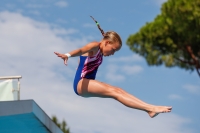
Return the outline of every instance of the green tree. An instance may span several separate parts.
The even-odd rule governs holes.
[[[62,121],[62,123],[59,122],[56,116],[52,116],[52,121],[65,133],[70,133],[70,130],[67,126],[67,124],[65,120]]]
[[[200,0],[169,0],[163,4],[161,9],[161,13],[155,18],[153,22],[146,23],[138,32],[129,36],[126,43],[130,48],[133,51],[139,54],[144,57],[149,65],[156,65],[158,66],[163,64],[167,67],[172,67],[177,66],[183,69],[192,71],[196,69],[199,76],[200,76]]]

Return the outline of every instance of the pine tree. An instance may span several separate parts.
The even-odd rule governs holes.
[[[161,12],[154,20],[153,22],[146,23],[146,25],[141,28],[137,33],[130,35],[127,40],[127,44],[131,50],[139,54],[144,57],[149,65],[154,65],[158,66],[163,64],[167,67],[172,67],[176,66],[183,69],[188,70],[192,70],[190,71],[196,70],[200,77],[200,0],[169,0],[162,5]]]
[[[65,133],[70,133],[70,130],[67,126],[67,124],[65,120],[64,120],[60,123],[57,118],[56,116],[52,116],[52,121]]]

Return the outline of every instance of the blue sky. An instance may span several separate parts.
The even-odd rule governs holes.
[[[163,66],[157,67],[153,66],[149,67],[144,59],[130,51],[126,44],[126,40],[130,34],[137,32],[146,22],[152,21],[160,12],[161,4],[166,0],[127,0],[126,2],[118,0],[113,0],[107,1],[103,0],[99,1],[57,0],[14,0],[0,0],[0,54],[1,52],[0,61],[1,61],[0,72],[1,76],[22,75],[21,84],[21,99],[34,99],[44,110],[50,116],[57,115],[60,120],[65,119],[69,126],[72,133],[119,133],[123,132],[130,133],[134,132],[141,133],[151,132],[158,133],[196,133],[200,131],[200,108],[199,104],[200,98],[200,79],[196,72],[191,72],[176,68],[167,68]],[[92,15],[100,24],[104,31],[113,30],[119,33],[123,40],[123,48],[113,56],[104,58],[104,61],[97,74],[97,80],[111,84],[122,88],[128,92],[146,102],[157,105],[166,105],[173,106],[172,113],[162,114],[151,120],[146,113],[141,111],[130,109],[111,99],[91,98],[83,98],[76,95],[73,91],[72,85],[74,76],[78,62],[78,57],[70,58],[67,68],[62,61],[53,54],[54,51],[65,53],[85,45],[91,41],[99,41],[102,37],[93,20],[88,16]]]

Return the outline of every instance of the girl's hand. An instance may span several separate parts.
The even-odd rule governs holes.
[[[68,58],[65,54],[61,54],[57,52],[54,52],[56,55],[64,60],[64,64],[67,65],[67,62]]]

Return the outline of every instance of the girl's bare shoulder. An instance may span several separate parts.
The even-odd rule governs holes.
[[[97,47],[99,46],[100,42],[94,41],[90,43]]]
[[[89,43],[94,46],[93,47],[92,50],[87,54],[90,56],[92,56],[96,54],[99,48],[100,42],[98,42],[94,41],[94,42]]]
[[[91,45],[93,47],[92,50],[98,50],[100,42],[94,41],[92,42],[90,42],[89,45]]]

